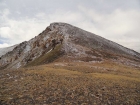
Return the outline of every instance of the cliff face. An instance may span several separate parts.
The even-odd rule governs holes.
[[[109,59],[118,61],[124,61],[125,63],[131,65],[129,64],[135,65],[140,67],[139,63],[140,61],[140,54],[130,49],[124,47],[118,44],[101,37],[89,32],[85,31],[81,29],[65,23],[53,23],[44,30],[44,31],[34,38],[32,39],[27,42],[23,42],[18,45],[11,51],[2,56],[1,55],[0,63],[0,67],[1,69],[8,68],[17,68],[26,66],[30,66],[42,64],[51,62],[57,59],[59,60],[57,61],[82,61],[86,62],[93,61],[102,61],[106,59]]]

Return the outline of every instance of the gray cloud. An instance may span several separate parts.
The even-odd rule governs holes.
[[[1,0],[0,3],[0,47],[4,47],[10,45],[16,44],[26,40],[28,40],[39,34],[42,31],[52,22],[65,22],[69,23],[86,30],[94,33],[111,40],[116,42],[122,45],[140,52],[139,45],[140,47],[140,34],[139,36],[140,30],[138,29],[140,26],[140,5],[139,0],[135,0],[131,1],[125,0],[123,1],[119,0],[115,1],[109,0],[103,1],[105,0],[83,0],[81,3],[81,0],[69,0],[67,1],[63,0],[59,0],[59,2],[56,0],[35,0]]]
[[[114,41],[125,46],[133,49],[139,51],[139,47],[134,47],[136,46],[140,46],[140,35],[137,33],[140,33],[140,30],[138,29],[140,26],[140,12],[132,9],[133,10],[125,10],[117,9],[113,12],[110,14],[101,14],[92,9],[90,10],[86,8],[82,7],[79,7],[81,11],[82,10],[84,12],[85,16],[87,16],[86,18],[92,22],[88,24],[87,23],[86,21],[84,25],[83,24],[83,29],[86,23],[88,28],[86,28],[85,26],[86,30],[93,32],[106,38]]]

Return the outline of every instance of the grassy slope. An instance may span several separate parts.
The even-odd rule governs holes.
[[[136,69],[131,67],[127,67],[123,65],[119,64],[112,63],[107,62],[91,64],[87,63],[79,63],[73,62],[75,63],[54,63],[46,65],[32,67],[18,70],[11,70],[1,71],[0,75],[0,103],[3,104],[15,105],[15,104],[19,105],[30,104],[30,105],[35,104],[60,105],[64,104],[65,105],[75,105],[79,104],[86,105],[98,105],[102,104],[113,105],[121,105],[119,104],[128,105],[136,105],[140,104],[139,99],[140,101],[140,69]],[[108,69],[97,69],[100,67],[106,68]],[[97,68],[92,68],[96,66]]]
[[[53,61],[61,55],[64,53],[61,51],[62,44],[61,46],[60,44],[56,46],[55,49],[50,51],[51,52],[46,53],[43,55],[42,55],[31,62],[24,67],[26,67],[38,65],[46,63],[49,63]]]

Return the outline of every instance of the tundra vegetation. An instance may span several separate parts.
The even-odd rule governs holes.
[[[101,62],[60,62],[54,61],[53,63],[42,65],[23,68],[16,70],[1,70],[0,75],[0,104],[3,105],[140,105],[140,68],[126,66],[120,63],[113,62],[107,61]]]

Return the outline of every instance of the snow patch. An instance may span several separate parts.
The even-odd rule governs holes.
[[[47,53],[51,52],[52,50],[51,48]]]
[[[16,68],[20,68],[21,67],[21,63],[19,61],[16,65]]]
[[[57,66],[66,66],[66,64],[62,63],[57,63],[53,65]]]
[[[43,39],[45,41],[50,38],[47,34]]]
[[[26,53],[31,50],[31,49],[30,45],[26,45],[26,47],[24,51],[24,53]]]

